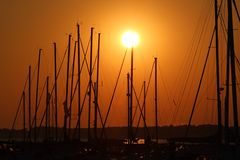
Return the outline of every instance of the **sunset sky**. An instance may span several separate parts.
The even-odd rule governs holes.
[[[58,67],[67,46],[68,38],[68,34],[72,34],[75,41],[76,39],[76,23],[80,24],[82,40],[85,48],[89,39],[90,33],[90,28],[94,27],[94,50],[96,54],[96,47],[97,33],[101,33],[101,42],[100,105],[104,118],[106,112],[121,63],[126,49],[121,42],[122,33],[128,30],[133,30],[139,34],[140,40],[139,44],[134,50],[135,61],[134,62],[134,82],[138,95],[144,80],[148,81],[154,57],[158,57],[159,81],[159,95],[158,99],[159,105],[159,125],[173,125],[186,124],[188,120],[197,86],[213,29],[214,12],[213,1],[207,0],[98,0],[38,0],[34,1],[30,0],[2,0],[0,3],[0,71],[1,75],[0,84],[0,128],[10,128],[12,123],[28,72],[28,66],[32,65],[33,70],[37,65],[38,49],[43,48],[41,75],[40,92],[42,91],[46,75],[50,76],[51,89],[53,82],[53,50],[52,43],[57,42],[58,58]],[[130,67],[130,52],[128,52],[113,105],[107,125],[108,126],[126,126],[127,122],[127,99],[126,94],[127,86],[126,75]],[[210,68],[207,73],[211,78],[205,78],[204,81],[210,83],[204,86],[201,102],[197,109],[198,113],[192,121],[196,124],[207,123],[216,124],[216,101],[206,100],[215,98],[214,85],[215,82],[213,78],[215,74],[214,63],[209,65]],[[195,49],[190,48],[197,48],[197,42],[200,36],[201,27],[205,27],[196,57],[193,67],[188,85],[181,101],[182,92],[188,69],[183,66],[192,63],[185,57],[193,57]],[[147,102],[148,112],[147,116],[149,125],[154,125],[153,88],[154,83],[152,79]],[[59,114],[62,115],[65,90],[65,68],[59,79]],[[32,106],[35,107],[35,82],[33,82],[32,99]],[[86,128],[86,104],[83,114],[83,118],[82,125]],[[87,81],[88,78],[85,71],[83,81]],[[21,118],[19,118],[18,126],[22,126]],[[210,62],[214,59],[214,51],[213,51]],[[62,118],[60,118],[58,123],[62,124]],[[177,104],[181,104],[178,110]],[[43,114],[41,109],[39,115]]]

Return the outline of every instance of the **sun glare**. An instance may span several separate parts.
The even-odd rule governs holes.
[[[122,42],[125,47],[129,48],[137,46],[139,42],[139,37],[137,33],[132,31],[128,31],[124,33],[122,37]]]

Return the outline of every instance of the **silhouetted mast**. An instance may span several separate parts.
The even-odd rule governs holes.
[[[36,96],[35,109],[34,128],[34,142],[36,142],[37,130],[37,117],[38,103],[38,96],[39,82],[40,68],[41,55],[42,49],[39,49],[38,65],[37,70],[37,75],[36,90]]]
[[[74,47],[73,59],[72,66],[72,74],[71,79],[70,98],[69,114],[69,133],[70,135],[71,127],[72,112],[72,108],[73,94],[73,88],[74,76],[75,62],[76,47],[77,40],[76,42],[75,40]]]
[[[28,89],[28,95],[29,93],[28,98],[28,104],[29,110],[28,108],[29,114],[28,112],[29,116],[28,114],[29,118],[29,141],[31,141],[31,129],[32,131],[31,124],[31,64],[29,67],[29,78],[28,83],[29,81],[28,86],[29,84]]]
[[[55,100],[54,98],[55,102],[55,130],[56,142],[58,139],[58,101],[57,96],[58,98],[57,89],[57,62],[56,57],[57,57],[56,53],[57,55],[56,43],[53,43],[54,47],[54,74],[55,84],[54,82],[55,86],[54,85],[55,89]]]
[[[228,0],[228,4],[227,2],[228,8],[228,45],[227,50],[228,54],[226,55],[230,56],[231,68],[232,87],[232,95],[233,111],[234,127],[235,133],[236,143],[238,143],[238,117],[237,100],[236,83],[236,78],[235,61],[235,55],[234,42],[233,25],[232,5],[233,0]]]
[[[70,57],[71,41],[71,35],[69,35],[68,46],[68,55],[67,64],[67,68],[66,83],[66,95],[64,105],[64,140],[68,139],[67,138],[67,119],[69,115],[68,102],[68,85],[69,73]]]
[[[45,127],[45,132],[46,140],[47,140],[49,136],[48,131],[49,133],[49,129],[50,123],[49,123],[50,121],[50,109],[49,105],[50,103],[49,88],[49,76],[47,76],[46,83],[46,112]]]
[[[130,93],[130,107],[129,111],[130,117],[130,130],[131,142],[133,139],[133,135],[132,131],[133,133],[132,129],[133,123],[132,119],[133,121],[132,117],[133,101],[133,68],[134,64],[133,64],[134,62],[133,57],[134,59],[133,52],[133,46],[131,49],[131,70],[130,75],[131,73],[130,78],[130,86],[131,84]]]
[[[127,111],[128,115],[128,144],[132,143],[131,142],[131,135],[130,120],[130,76],[128,72],[127,74],[127,91],[128,105]]]
[[[158,89],[157,84],[157,58],[154,58],[155,62],[155,99],[154,97],[155,101],[155,129],[156,139],[156,143],[158,143],[158,110],[157,95],[157,87]]]
[[[25,106],[26,102],[25,104],[26,99],[25,95],[25,91],[23,91],[23,133],[24,131],[23,135],[24,133],[23,139],[25,143],[26,137],[26,104]]]
[[[221,115],[222,117],[221,107],[220,90],[220,80],[219,76],[220,78],[219,67],[219,47],[218,30],[218,2],[219,1],[215,0],[215,35],[216,51],[216,73],[217,87],[216,85],[217,91],[217,102],[218,118],[218,139],[221,144],[222,134],[222,120]]]
[[[89,94],[89,100],[88,115],[88,142],[91,138],[91,130],[90,132],[91,126],[90,127],[91,119],[91,103],[92,99],[91,99],[92,83],[92,59],[93,43],[93,32],[94,28],[92,26],[91,31],[90,50],[90,60],[89,75],[89,92],[88,90]]]
[[[80,59],[80,27],[78,23],[77,26],[77,38],[78,44],[77,42],[78,52],[78,122],[79,120],[78,127],[78,135],[79,141],[81,137],[80,132],[81,126],[80,128],[81,124],[81,119],[80,121],[81,115],[81,103],[80,99],[81,101],[80,97],[81,99],[81,94],[80,90],[81,86],[80,69],[81,62]]]
[[[146,131],[146,127],[147,129],[146,122],[146,81],[144,81],[143,84],[144,90],[143,88],[144,92],[143,90],[144,94],[143,105],[143,110],[144,118],[143,116],[144,120],[144,132],[145,144],[147,139],[146,134],[147,136]]]
[[[98,93],[99,87],[99,71],[100,67],[99,69],[100,65],[99,67],[100,59],[100,38],[101,34],[99,32],[98,34],[98,42],[97,57],[97,73],[95,87],[94,92],[95,90],[95,101],[94,99],[95,104],[94,117],[95,115],[94,122],[94,135],[96,140],[97,138],[97,120],[98,116],[97,116],[99,104],[98,106],[98,97],[99,91]]]
[[[94,82],[94,86],[93,84],[94,90],[94,138],[97,139],[97,108],[98,110],[97,105],[97,82]]]

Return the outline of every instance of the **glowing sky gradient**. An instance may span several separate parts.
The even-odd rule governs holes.
[[[100,105],[103,106],[103,115],[105,115],[116,79],[117,75],[125,50],[121,42],[121,37],[124,31],[131,30],[137,31],[141,38],[141,43],[135,48],[135,79],[137,93],[139,94],[143,81],[148,79],[153,61],[153,57],[158,57],[159,67],[159,107],[160,125],[179,124],[186,124],[188,118],[196,87],[203,60],[204,55],[200,56],[199,61],[196,65],[194,74],[192,76],[192,89],[188,87],[188,94],[184,95],[178,117],[173,118],[173,113],[177,112],[175,107],[176,103],[180,104],[181,89],[178,87],[183,85],[184,81],[178,80],[179,76],[188,76],[185,72],[180,71],[181,66],[185,63],[187,54],[194,54],[188,52],[193,40],[193,35],[198,36],[195,31],[201,27],[205,21],[209,29],[207,29],[201,44],[201,52],[205,53],[207,49],[213,27],[213,23],[208,22],[213,20],[213,1],[205,0],[111,0],[43,0],[39,1],[25,0],[4,0],[0,2],[0,71],[1,75],[0,84],[0,128],[9,128],[13,120],[28,71],[28,67],[30,64],[35,68],[37,61],[38,48],[43,48],[43,56],[42,81],[45,79],[43,75],[46,74],[53,76],[52,43],[57,42],[59,58],[58,56],[59,63],[67,46],[67,38],[70,33],[76,38],[76,24],[80,22],[83,42],[86,48],[90,33],[90,27],[95,27],[94,36],[97,37],[97,33],[101,32],[102,37],[101,54],[101,70]],[[129,60],[130,56],[127,56],[126,63],[119,84],[119,88],[116,96],[119,101],[114,101],[108,126],[125,126],[127,121],[126,106],[126,75],[129,70]],[[201,111],[194,120],[195,123],[216,123],[215,102],[205,102],[200,105],[209,106]],[[62,75],[62,80],[59,84],[59,98],[60,110],[62,113],[62,102],[63,104],[65,78]],[[153,124],[154,120],[153,114],[153,97],[148,99],[149,110],[149,125]],[[213,98],[214,94],[211,87],[209,90],[209,96]],[[208,14],[210,20],[204,21]],[[213,76],[215,72],[208,71]],[[153,91],[152,85],[149,92]],[[44,84],[41,81],[40,88]],[[86,81],[87,77],[82,79]],[[33,98],[36,92],[33,92]],[[206,96],[202,98],[206,100]],[[18,125],[22,125],[20,121]],[[83,126],[87,126],[84,122]]]

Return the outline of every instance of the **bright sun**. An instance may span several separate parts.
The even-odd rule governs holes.
[[[137,46],[139,42],[139,37],[137,33],[132,31],[128,31],[124,33],[122,37],[122,42],[125,47],[129,48]]]

